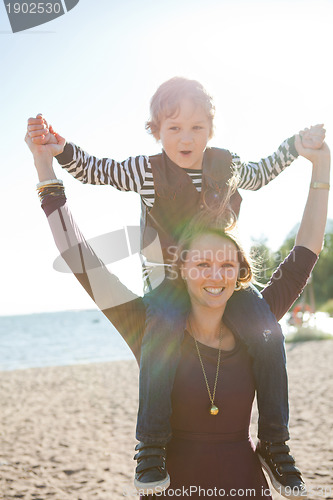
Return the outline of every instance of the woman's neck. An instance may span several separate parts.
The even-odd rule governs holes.
[[[200,342],[205,343],[213,343],[219,338],[221,329],[221,321],[224,313],[224,309],[218,309],[204,308],[197,305],[192,304],[192,308],[188,318],[188,325],[190,329],[190,333]]]

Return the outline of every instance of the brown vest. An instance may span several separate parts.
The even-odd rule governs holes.
[[[169,261],[167,249],[171,246],[177,245],[179,237],[185,225],[191,220],[194,215],[204,208],[206,204],[218,203],[225,198],[227,191],[226,183],[232,175],[232,157],[229,151],[217,148],[209,148],[204,152],[202,178],[202,189],[200,194],[186,171],[171,161],[164,151],[157,155],[149,157],[154,181],[155,199],[153,207],[149,211],[142,201],[141,224],[141,248],[143,249],[149,245],[155,232],[146,228],[153,228],[157,231],[162,248],[165,263]],[[242,198],[237,190],[233,195],[230,204],[238,217]]]

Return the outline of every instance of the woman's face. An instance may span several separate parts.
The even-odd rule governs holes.
[[[228,299],[230,298],[234,291],[239,271],[238,251],[236,245],[231,241],[221,236],[213,234],[206,234],[197,237],[193,242],[188,252],[184,263],[181,269],[182,276],[186,281],[188,292],[193,306],[195,304],[212,308],[224,308]]]

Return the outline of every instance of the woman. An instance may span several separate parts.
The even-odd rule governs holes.
[[[167,463],[171,478],[170,493],[178,497],[191,498],[231,496],[238,499],[246,496],[265,497],[269,495],[258,457],[248,433],[251,410],[255,390],[251,369],[251,358],[235,335],[231,325],[225,325],[224,312],[228,299],[251,280],[251,270],[239,246],[228,233],[196,223],[189,230],[189,234],[183,237],[178,263],[180,273],[186,285],[191,305],[179,364],[172,394],[173,406],[172,423],[173,437],[167,447]],[[68,210],[62,186],[56,179],[52,166],[52,156],[57,145],[35,146],[27,135],[26,141],[33,154],[40,182],[40,194],[57,246],[73,272],[104,313],[122,334],[138,360],[145,323],[145,307],[142,299],[129,291],[103,266],[78,230]],[[326,220],[330,166],[330,154],[326,144],[319,150],[306,150],[299,144],[302,154],[314,163],[310,190],[294,250],[280,267],[262,294],[268,310],[279,320],[299,295],[321,250]],[[255,310],[238,311],[244,318],[244,327],[249,328],[261,324]],[[270,330],[263,330],[257,341],[270,342]],[[292,473],[297,475],[297,469],[291,464],[280,464],[291,469]],[[165,458],[161,454],[160,463],[163,468]],[[284,490],[282,494],[292,497],[292,493]],[[137,452],[144,458],[144,449]],[[259,448],[259,455],[265,452]]]

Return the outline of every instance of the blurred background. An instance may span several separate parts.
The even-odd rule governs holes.
[[[54,271],[52,265],[57,253],[35,190],[37,178],[30,152],[23,141],[28,117],[41,112],[61,135],[96,156],[122,160],[132,155],[158,153],[161,147],[146,132],[144,126],[149,114],[149,102],[158,85],[175,75],[198,79],[214,97],[216,108],[215,135],[210,145],[226,148],[238,154],[245,161],[256,161],[274,152],[282,141],[305,127],[319,123],[325,123],[328,144],[332,147],[333,112],[332,89],[333,74],[331,61],[333,4],[329,1],[283,0],[248,1],[236,0],[170,0],[166,1],[138,0],[100,0],[96,2],[81,0],[77,6],[65,15],[49,23],[20,33],[12,34],[4,5],[0,4],[1,104],[0,137],[2,161],[0,189],[1,217],[1,289],[0,316],[7,316],[78,309],[93,309],[94,305],[72,276]],[[291,235],[302,214],[311,174],[311,164],[301,157],[273,182],[258,192],[241,192],[244,198],[239,225],[240,238],[248,250],[255,244],[274,256],[272,267],[278,260],[276,254]],[[109,187],[81,185],[55,163],[57,176],[63,180],[74,217],[87,239],[126,225],[139,223],[139,197],[132,193],[121,193]],[[140,293],[141,282],[139,261],[122,263],[122,279],[136,291]],[[327,259],[322,277],[329,289],[318,298],[320,306],[333,297],[333,269],[327,267],[332,250],[332,237],[328,237]],[[333,203],[331,199],[328,216],[333,220]],[[319,282],[317,295],[324,284]]]

